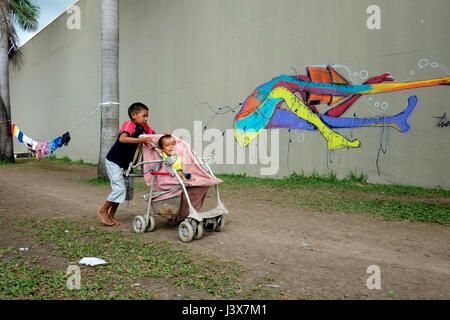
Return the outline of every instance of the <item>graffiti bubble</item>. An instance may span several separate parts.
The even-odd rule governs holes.
[[[353,74],[356,78],[357,76],[358,78],[359,74],[358,72],[354,72]]]
[[[411,71],[410,74],[410,75],[414,76],[412,75],[415,75],[415,71]]]
[[[368,79],[369,74],[367,70],[364,70],[360,71],[359,75],[361,79],[365,80]]]
[[[432,68],[438,68],[439,67],[439,63],[437,62],[432,62],[431,65]]]
[[[297,133],[296,131],[296,137],[295,141],[298,142],[302,143],[302,141],[303,143],[305,139],[305,135],[302,133]]]
[[[371,101],[374,99],[371,97],[369,97],[368,100]]]
[[[375,102],[374,105],[376,107],[380,107],[380,102]]]
[[[418,63],[418,67],[421,69],[427,67],[429,65],[429,61],[426,59],[421,59]]]
[[[385,110],[389,107],[389,103],[388,102],[384,102],[381,104],[381,108]]]

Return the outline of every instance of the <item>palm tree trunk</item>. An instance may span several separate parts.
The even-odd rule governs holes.
[[[13,145],[10,120],[11,120],[9,77],[9,63],[8,54],[9,44],[7,35],[1,32],[0,33],[0,161],[14,162]]]
[[[115,102],[119,102],[119,0],[102,0],[102,30],[101,43],[102,65],[102,103]],[[119,105],[112,104],[102,106],[101,119],[101,135],[100,150],[98,172],[99,177],[107,177],[105,159],[107,154],[117,138],[119,131]]]

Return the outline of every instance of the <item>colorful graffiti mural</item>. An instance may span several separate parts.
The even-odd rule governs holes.
[[[357,139],[351,141],[335,131],[336,128],[376,127],[392,127],[401,132],[405,132],[409,130],[407,119],[417,104],[417,96],[411,96],[408,100],[408,105],[404,111],[394,116],[377,118],[340,118],[362,95],[375,94],[442,85],[450,85],[450,77],[410,82],[394,83],[389,73],[374,77],[359,85],[352,85],[332,67],[333,66],[310,66],[306,68],[308,76],[294,76],[284,75],[277,77],[255,89],[245,102],[234,120],[235,139],[242,147],[246,146],[265,129],[278,128],[309,130],[318,130],[326,140],[329,150],[336,150],[340,148],[356,148],[361,146],[361,142]],[[324,114],[320,114],[316,106],[321,104],[328,104],[331,108]],[[288,109],[281,109],[284,104]],[[300,94],[299,98],[296,93]]]

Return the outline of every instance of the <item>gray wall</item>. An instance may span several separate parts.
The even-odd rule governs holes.
[[[67,13],[61,16],[22,47],[25,60],[23,67],[19,70],[11,69],[10,81],[11,85],[11,100],[12,118],[20,129],[28,136],[38,141],[46,141],[63,134],[95,109],[100,102],[101,96],[100,18],[101,8],[101,1],[81,1],[77,4],[81,10],[81,30],[71,30],[67,28]],[[88,122],[70,132],[72,137],[69,147],[64,147],[56,152],[56,156],[61,157],[66,155],[75,160],[82,159],[91,162],[97,162],[99,151],[100,114],[96,113]],[[15,140],[15,152],[24,152],[27,148]]]
[[[199,121],[220,133],[230,127],[237,111],[215,116],[210,108],[222,112],[243,102],[255,88],[281,74],[304,74],[307,65],[330,64],[347,66],[349,70],[338,68],[342,75],[358,84],[365,81],[353,73],[366,70],[370,78],[389,71],[396,81],[433,79],[448,76],[445,65],[450,65],[450,45],[448,39],[450,2],[446,0],[423,1],[419,0],[378,1],[360,0],[251,0],[120,0],[120,72],[121,122],[127,120],[126,109],[132,102],[142,101],[150,107],[150,125],[159,132],[185,128],[199,140],[198,132],[194,133],[194,121]],[[440,86],[369,96],[357,102],[344,116],[373,117],[397,114],[405,108],[409,96],[416,95],[420,102],[409,119],[410,130],[405,133],[377,128],[339,129],[344,136],[361,139],[362,148],[328,152],[325,141],[318,132],[279,130],[279,140],[267,143],[276,149],[279,165],[276,176],[284,176],[292,172],[335,171],[341,179],[351,171],[362,172],[370,176],[370,182],[393,183],[450,188],[450,127],[438,128],[436,117],[448,112],[449,87]],[[13,119],[26,134],[37,139],[50,139],[62,133],[95,108],[100,101],[100,0],[83,0],[78,3],[82,14],[82,30],[67,30],[65,14],[23,47],[26,63],[23,69],[11,74]],[[97,162],[99,146],[99,114],[72,132],[73,141],[70,146],[57,152],[58,156],[67,155],[71,158]],[[215,171],[261,175],[260,158],[248,155],[245,164],[238,164],[236,153],[232,164],[214,164]],[[366,7],[375,3],[381,7],[381,30],[368,30]],[[378,175],[376,162],[381,140],[388,143],[386,153],[380,152],[378,163],[382,175]],[[224,136],[216,145],[223,143],[223,153],[230,152],[230,137]],[[418,69],[418,61],[439,63]],[[196,144],[199,153],[211,143],[204,140],[203,145]],[[375,107],[376,102],[389,104],[387,108]],[[258,149],[266,143],[260,140]],[[235,153],[241,148],[234,144]],[[22,147],[16,144],[17,152]]]

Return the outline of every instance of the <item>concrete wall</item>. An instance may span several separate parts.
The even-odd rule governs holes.
[[[38,141],[45,141],[58,137],[75,125],[99,105],[101,97],[101,84],[100,27],[101,1],[81,1],[77,3],[81,10],[81,30],[69,29],[67,25],[67,20],[70,16],[66,14],[61,16],[22,47],[25,60],[23,67],[19,70],[11,69],[10,81],[11,85],[11,100],[12,119],[26,135]],[[72,140],[67,148],[63,147],[57,151],[56,156],[61,157],[66,155],[75,160],[82,159],[91,162],[97,162],[99,151],[100,114],[98,112],[86,123],[70,132]],[[25,152],[27,148],[15,140],[15,152]]]
[[[372,182],[393,183],[450,188],[450,127],[438,128],[436,118],[448,112],[449,87],[443,86],[410,90],[369,96],[353,105],[343,116],[360,118],[394,115],[406,108],[408,96],[417,95],[419,102],[408,121],[411,129],[401,134],[394,129],[370,128],[340,129],[343,136],[361,139],[362,148],[329,152],[325,140],[318,132],[279,130],[269,130],[267,142],[260,140],[251,145],[259,150],[242,161],[237,154],[240,149],[233,141],[230,129],[215,145],[205,134],[220,136],[234,125],[232,120],[245,100],[255,88],[282,74],[305,74],[305,66],[326,64],[341,65],[337,70],[355,84],[363,83],[365,78],[390,72],[396,82],[422,80],[448,76],[450,45],[448,41],[450,2],[446,0],[423,1],[419,0],[378,1],[360,0],[244,0],[122,0],[120,8],[120,72],[121,122],[127,119],[126,109],[132,102],[142,101],[150,107],[150,125],[159,132],[185,128],[196,150],[207,154],[214,148],[228,154],[228,164],[214,164],[215,171],[263,175],[260,155],[267,156],[266,146],[277,176],[285,176],[292,172],[333,171],[341,178],[353,171],[366,173]],[[65,25],[67,17],[63,16],[23,47],[27,64],[20,72],[12,73],[12,111],[14,119],[27,135],[37,139],[48,139],[62,133],[95,108],[100,99],[100,0],[81,0],[79,4],[82,15],[82,30],[68,30]],[[57,155],[96,162],[98,157],[99,133],[99,114],[71,133],[73,141],[69,148],[58,151]],[[372,3],[381,8],[381,30],[369,30],[366,23],[370,15],[365,12]],[[381,141],[387,149],[385,153],[379,151]],[[326,112],[327,106],[320,106],[319,111]],[[230,158],[232,146],[235,153]],[[201,134],[206,124],[207,131]]]

